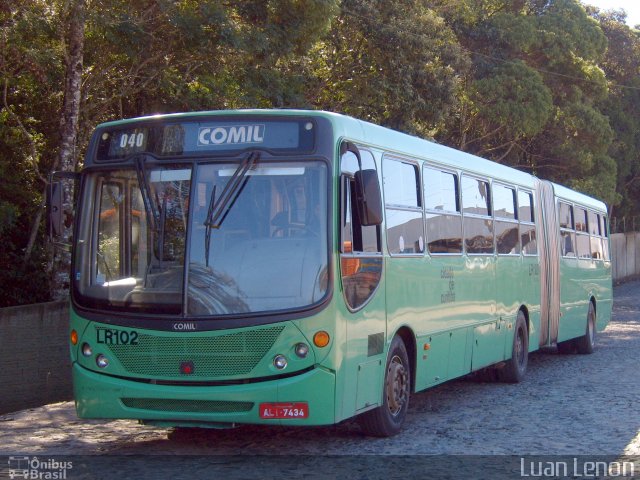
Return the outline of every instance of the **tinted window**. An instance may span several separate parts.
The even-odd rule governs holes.
[[[386,209],[387,244],[390,254],[416,254],[424,252],[424,235],[423,231],[424,227],[422,212],[411,211],[395,209]]]

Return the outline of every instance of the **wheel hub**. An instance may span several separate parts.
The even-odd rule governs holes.
[[[387,375],[387,381],[386,390],[387,402],[389,410],[392,415],[397,415],[402,409],[407,399],[409,389],[407,372],[400,358],[395,356],[389,364]]]

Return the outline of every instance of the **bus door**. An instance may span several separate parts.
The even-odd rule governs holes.
[[[378,406],[381,401],[382,381],[384,375],[386,331],[386,311],[383,272],[383,260],[381,238],[381,204],[379,219],[369,218],[358,203],[362,201],[362,180],[366,176],[380,187],[373,153],[350,144],[347,148],[343,147],[340,182],[340,262],[342,289],[346,308],[345,312],[347,344],[345,350],[344,417]]]

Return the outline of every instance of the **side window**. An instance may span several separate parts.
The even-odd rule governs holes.
[[[341,204],[340,224],[341,240],[341,272],[344,298],[349,308],[353,310],[361,308],[371,297],[375,291],[380,281],[382,270],[382,264],[380,226],[366,226],[362,225],[356,204],[358,196],[356,190],[355,174],[360,168],[356,154],[348,150],[341,156],[340,198]],[[359,150],[363,170],[368,169],[376,170],[375,161],[371,152],[364,150]]]
[[[575,226],[577,233],[576,237],[578,257],[582,259],[588,259],[592,258],[591,251],[590,238],[588,232],[588,218],[586,209],[577,206],[574,211],[575,213]]]
[[[518,195],[518,215],[520,231],[520,237],[522,248],[523,255],[537,255],[537,245],[536,230],[534,220],[534,206],[532,193],[527,191],[519,190]]]
[[[576,257],[576,237],[574,229],[574,221],[573,206],[562,202],[559,202],[559,220],[561,240],[561,248],[562,256],[567,257]]]
[[[493,199],[495,220],[496,240],[496,245],[497,253],[503,255],[520,255],[520,242],[518,224],[516,217],[516,192],[514,188],[494,183],[493,188]]]
[[[534,215],[533,198],[532,193],[520,190],[518,193],[518,219],[522,222],[534,223]]]
[[[423,177],[428,249],[431,254],[460,254],[462,250],[462,223],[459,196],[459,182],[457,174],[443,171],[439,169],[425,166],[423,170]]]
[[[601,218],[601,223],[602,245],[603,258],[606,262],[610,260],[609,243],[609,234],[608,230],[607,217],[603,215]]]
[[[383,161],[383,174],[384,194],[386,209],[386,230],[389,253],[393,255],[404,254],[422,254],[424,250],[424,224],[419,185],[419,175],[417,165],[389,157],[385,157]]]
[[[591,236],[590,241],[591,258],[599,260],[603,259],[601,232],[600,233],[601,225],[600,215],[590,211],[588,213],[588,220],[589,232]]]
[[[471,177],[467,176],[462,176],[462,204],[464,216],[464,230],[465,248],[468,254],[491,254],[494,250],[494,237],[493,221],[491,217],[491,206],[489,182]]]

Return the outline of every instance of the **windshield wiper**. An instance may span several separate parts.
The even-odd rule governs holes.
[[[207,268],[209,265],[209,256],[211,235],[212,229],[219,229],[248,180],[247,172],[255,167],[260,157],[259,152],[252,152],[249,156],[242,161],[225,186],[219,198],[216,201],[216,187],[214,186],[210,199],[207,215],[204,224],[206,228],[205,233],[205,261]]]

